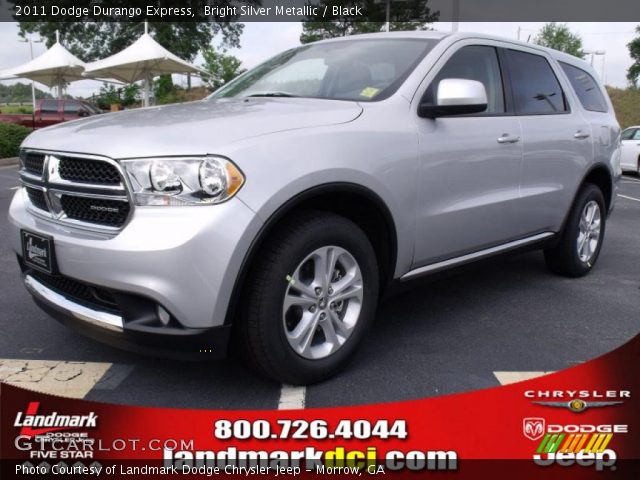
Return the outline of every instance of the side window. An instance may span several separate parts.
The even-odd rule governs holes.
[[[608,112],[607,104],[603,95],[598,85],[592,76],[587,72],[581,69],[563,62],[559,62],[563,70],[567,76],[582,105],[586,110],[600,112]]]
[[[516,111],[519,115],[535,115],[564,113],[568,111],[563,91],[548,61],[542,56],[515,50],[506,50],[508,61],[508,67],[512,82]]]
[[[425,93],[423,102],[435,104],[437,96],[437,88],[440,81],[444,79],[462,79],[475,80],[484,84],[488,98],[488,106],[486,111],[477,115],[501,113],[505,113],[504,89],[496,49],[489,46],[466,46],[455,52],[438,73]]]
[[[621,139],[622,140],[633,140],[636,135],[638,135],[639,130],[631,128],[622,132]]]
[[[66,113],[77,114],[81,108],[81,106],[79,102],[68,101],[64,103],[64,113]]]
[[[43,100],[41,104],[41,112],[46,114],[57,113],[58,109],[58,101],[56,100]]]
[[[631,138],[634,140],[640,140],[640,130],[636,130],[633,137]]]

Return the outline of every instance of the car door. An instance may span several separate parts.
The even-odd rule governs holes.
[[[543,51],[521,47],[505,49],[505,57],[513,95],[515,109],[522,126],[523,158],[519,207],[521,235],[559,230],[569,209],[578,186],[594,156],[591,125],[574,103],[573,108],[570,101],[577,102],[573,96],[568,94],[570,88],[558,67]]]
[[[640,173],[640,129],[636,128],[631,128],[624,131],[621,138],[621,166],[623,171],[634,171]]]
[[[486,111],[478,114],[431,119],[416,117],[419,145],[420,179],[419,183],[414,268],[459,256],[506,242],[517,234],[517,218],[515,201],[518,197],[520,171],[522,158],[521,135],[518,119],[513,115],[505,91],[497,44],[468,40],[454,45],[441,57],[423,83],[423,90],[418,92],[419,103],[434,102],[440,80],[453,78],[481,81],[486,89],[489,103]]]

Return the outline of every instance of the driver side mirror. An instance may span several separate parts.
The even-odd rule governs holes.
[[[442,79],[438,84],[436,104],[426,103],[421,104],[418,109],[418,116],[426,118],[435,118],[445,116],[459,115],[477,113],[485,111],[488,105],[487,93],[483,83],[474,80],[462,79],[451,79]]]

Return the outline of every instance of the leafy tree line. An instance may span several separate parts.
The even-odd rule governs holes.
[[[32,93],[31,84],[19,83],[11,85],[0,84],[0,103],[30,103],[32,100]],[[36,88],[36,99],[51,98],[50,94]]]

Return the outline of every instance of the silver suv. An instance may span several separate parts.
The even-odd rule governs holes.
[[[111,344],[141,351],[207,359],[225,353],[229,344],[264,375],[292,384],[314,383],[342,370],[372,323],[379,298],[391,285],[506,251],[533,246],[542,248],[551,271],[576,278],[589,272],[598,258],[620,175],[620,131],[611,104],[593,69],[578,58],[532,45],[480,35],[408,32],[366,35],[316,43],[286,51],[231,82],[203,101],[92,117],[35,132],[24,141],[21,153],[21,189],[10,206],[11,236],[26,285],[37,303],[54,317],[88,335]]]

